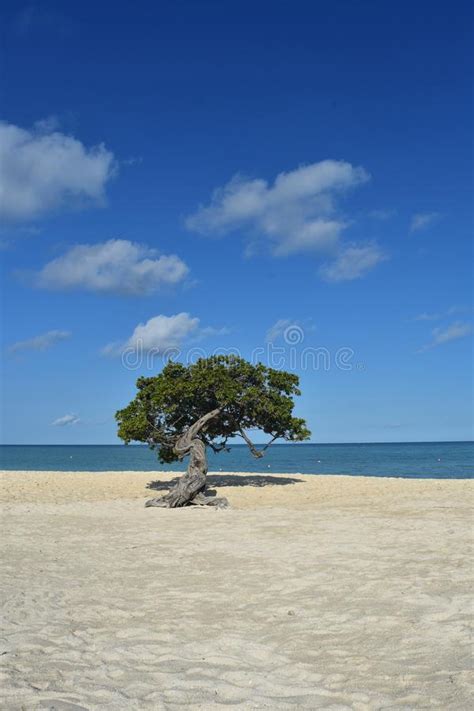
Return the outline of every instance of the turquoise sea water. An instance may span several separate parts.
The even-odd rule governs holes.
[[[209,453],[209,471],[234,471],[314,474],[339,474],[417,478],[471,478],[474,473],[474,442],[438,442],[433,443],[331,444],[291,444],[273,445],[261,460],[253,458],[245,445],[233,445],[230,452]],[[145,446],[137,445],[57,445],[53,446],[33,445],[5,445],[0,447],[0,469],[13,470],[104,471],[110,470],[119,471],[133,470],[138,471],[185,470],[185,463],[164,466],[158,462],[156,455]]]

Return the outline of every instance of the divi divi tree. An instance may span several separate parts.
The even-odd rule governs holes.
[[[127,407],[117,412],[118,436],[127,444],[133,441],[146,443],[156,451],[161,462],[168,463],[189,457],[188,469],[166,495],[148,501],[145,505],[172,508],[190,505],[227,505],[227,500],[206,495],[207,447],[216,452],[226,449],[229,438],[241,437],[254,457],[261,457],[266,449],[277,439],[296,442],[309,439],[310,433],[304,420],[293,416],[294,397],[300,395],[298,375],[266,367],[262,364],[253,364],[239,357],[222,355],[202,359],[188,366],[170,361],[157,376],[140,377],[137,382],[137,394]],[[267,444],[258,448],[252,443],[251,434],[259,430],[269,437]]]

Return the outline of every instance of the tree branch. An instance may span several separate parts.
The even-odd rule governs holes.
[[[209,421],[221,413],[221,408],[215,408],[215,409],[205,414],[189,427],[179,438],[174,446],[174,450],[178,456],[182,457],[186,455],[191,447],[192,441],[206,424]]]
[[[149,420],[147,416],[147,421],[149,425],[153,428],[158,435],[158,437],[155,436],[159,443],[164,445],[173,446],[176,442],[176,436],[167,435],[162,429],[157,428],[155,424]]]
[[[263,454],[258,450],[257,449],[243,429],[239,429],[240,436],[242,437],[247,444],[253,456],[257,458],[262,458]]]
[[[278,438],[279,434],[274,435],[270,441],[261,449],[257,449],[243,429],[240,428],[239,431],[240,436],[242,437],[247,444],[253,456],[257,458],[261,458],[264,456],[263,454],[275,440]]]
[[[263,452],[267,450],[271,445],[271,444],[281,435],[277,434],[272,437],[272,439],[259,451]]]
[[[211,441],[206,438],[205,437],[205,442],[207,446],[208,446],[216,453],[218,453],[224,450],[229,451],[229,449],[227,446],[227,438],[225,441],[215,444]]]

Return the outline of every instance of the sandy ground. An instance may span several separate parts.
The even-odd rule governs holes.
[[[75,473],[7,472],[2,474],[2,645],[1,649],[3,709],[52,709],[241,709],[452,709],[456,711],[472,708],[469,687],[472,564],[468,555],[472,536],[472,485],[466,481],[409,480],[350,477],[271,476],[220,474],[210,480],[233,505],[229,510],[187,508],[182,510],[143,509],[142,500],[158,493],[145,487],[152,480],[159,491],[173,476],[145,473]]]

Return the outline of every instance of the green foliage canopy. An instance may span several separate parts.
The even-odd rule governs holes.
[[[158,375],[151,377],[140,377],[137,382],[138,393],[129,405],[115,414],[118,425],[118,436],[127,444],[132,441],[145,442],[158,453],[161,462],[171,462],[180,458],[173,448],[181,435],[192,425],[209,412],[218,410],[217,414],[209,420],[199,434],[204,443],[217,451],[224,449],[230,437],[241,436],[255,456],[261,456],[262,450],[256,450],[247,432],[258,429],[269,435],[271,439],[267,446],[278,437],[290,441],[301,441],[309,438],[310,433],[304,420],[293,416],[294,396],[300,395],[298,375],[269,368],[261,364],[254,365],[240,357],[222,355],[201,359],[195,363],[187,366],[174,362],[169,362]]]

